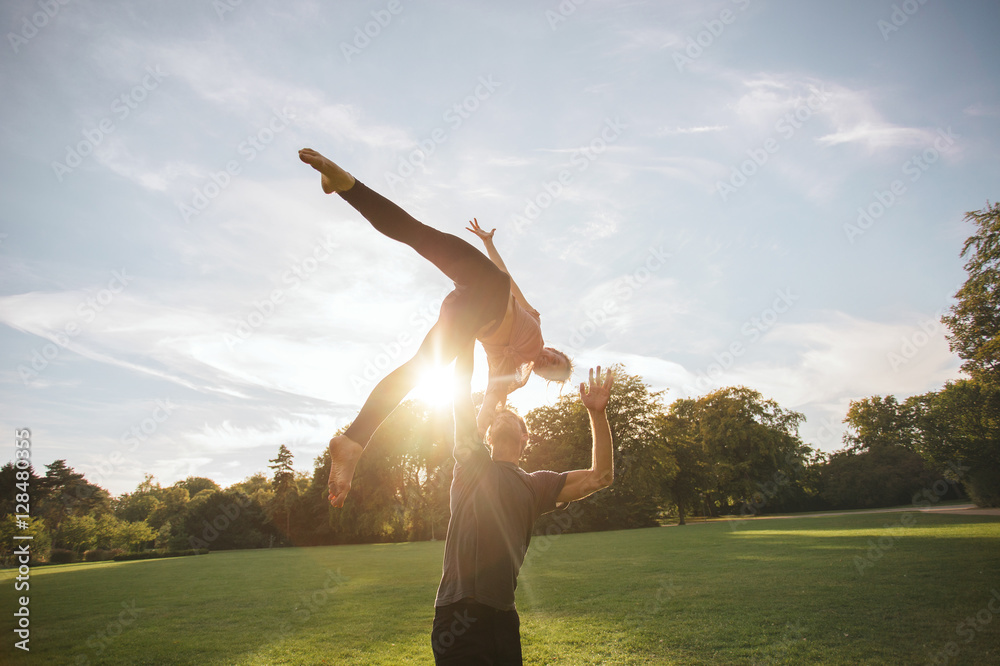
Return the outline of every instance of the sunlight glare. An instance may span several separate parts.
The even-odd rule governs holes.
[[[429,405],[437,407],[452,403],[454,372],[453,364],[443,367],[439,366],[427,368],[422,374],[420,382],[409,395],[410,398],[420,400]]]

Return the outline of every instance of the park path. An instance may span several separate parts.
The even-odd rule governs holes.
[[[780,519],[836,516],[879,513],[909,512],[913,511],[925,513],[941,513],[957,515],[983,515],[1000,517],[1000,508],[980,508],[973,504],[920,507],[913,506],[851,511],[776,515],[749,516],[737,518],[737,520],[757,520]]]

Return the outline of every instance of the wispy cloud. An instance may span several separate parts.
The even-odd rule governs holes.
[[[728,126],[722,125],[712,125],[708,126],[698,126],[682,128],[683,127],[667,128],[662,128],[656,132],[656,136],[664,136],[690,134],[696,134],[712,132],[719,132],[728,129]]]

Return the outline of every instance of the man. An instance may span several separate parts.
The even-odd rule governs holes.
[[[522,664],[519,625],[514,596],[518,573],[527,550],[536,518],[562,504],[581,499],[611,484],[613,477],[612,437],[605,410],[613,381],[610,370],[601,382],[601,367],[590,371],[589,386],[580,385],[581,399],[589,412],[593,439],[592,466],[588,469],[560,473],[541,471],[528,474],[516,465],[530,436],[521,418],[506,410],[496,415],[488,432],[493,454],[484,445],[471,398],[473,347],[471,343],[456,359],[454,474],[450,495],[451,515],[447,532],[442,576],[435,604],[432,643],[436,664]]]

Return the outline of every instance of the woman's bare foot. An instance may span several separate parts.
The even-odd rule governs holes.
[[[351,484],[356,467],[363,451],[363,447],[344,435],[338,435],[331,439],[329,445],[331,460],[331,466],[328,485],[329,489],[329,500],[334,507],[342,507],[347,495],[351,488]]]
[[[337,165],[314,150],[306,148],[299,151],[299,156],[302,161],[310,165],[322,174],[321,183],[324,192],[328,194],[335,192],[344,192],[352,188],[356,181],[354,177]]]

